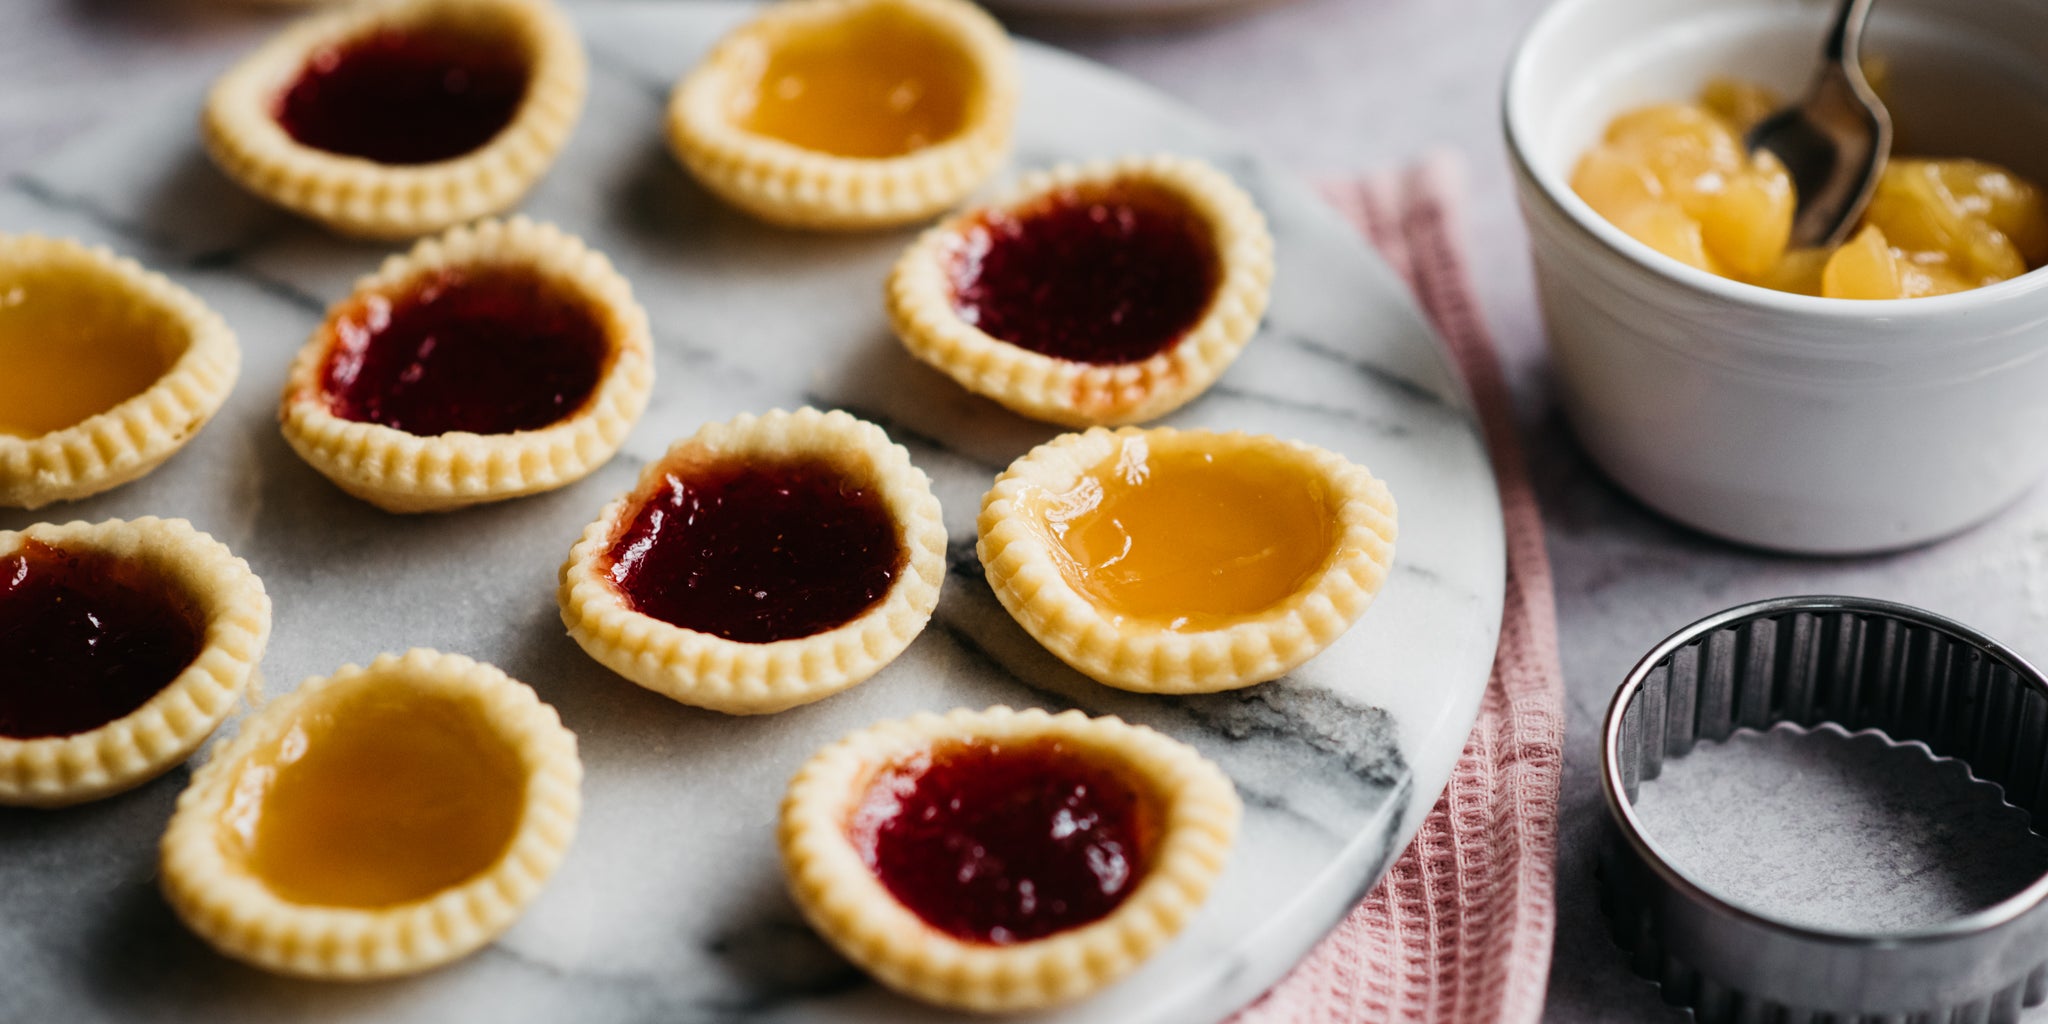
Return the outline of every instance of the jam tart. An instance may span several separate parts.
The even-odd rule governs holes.
[[[896,333],[912,354],[974,391],[1026,416],[1070,426],[1134,424],[1157,418],[1200,395],[1225,371],[1256,332],[1267,307],[1274,270],[1272,241],[1263,216],[1244,192],[1220,172],[1194,159],[1158,156],[1084,165],[1063,165],[1025,177],[1005,199],[955,216],[926,232],[898,260],[887,283],[887,306]]]
[[[180,449],[216,414],[235,384],[241,353],[226,323],[193,294],[128,259],[62,239],[0,233],[0,506],[31,508],[99,493],[146,475]]]
[[[608,259],[552,226],[516,218],[457,228],[388,261],[331,310],[291,367],[279,410],[284,435],[301,457],[348,493],[393,512],[441,511],[560,488],[595,470],[614,454],[648,402],[652,386],[652,345],[646,315]]]
[[[1361,617],[1386,578],[1396,538],[1396,506],[1385,485],[1365,469],[1330,451],[1267,436],[1170,429],[1098,428],[1053,439],[1011,464],[984,498],[978,521],[978,554],[997,599],[1032,636],[1073,668],[1109,686],[1141,692],[1192,693],[1238,688],[1279,677],[1325,649]]]
[[[549,0],[374,0],[310,18],[287,30],[237,64],[216,82],[205,104],[201,128],[207,150],[222,170],[250,192],[347,235],[384,239],[411,238],[506,210],[531,190],[564,146],[582,110],[588,64],[574,28]]]
[[[574,737],[530,688],[491,666],[459,656],[418,649],[311,680],[248,717],[235,739],[216,751],[181,796],[161,843],[162,886],[171,906],[194,932],[225,954],[273,972],[313,978],[368,979],[416,973],[447,963],[486,945],[508,928],[559,865],[573,837],[580,808],[581,768]]]
[[[1221,771],[1183,743],[1115,718],[999,707],[883,723],[849,737],[815,755],[793,778],[782,806],[779,841],[789,888],[803,914],[831,945],[885,984],[908,995],[944,1006],[986,1012],[1029,1010],[1077,1000],[1123,977],[1171,939],[1201,905],[1228,857],[1242,810],[1234,788]]]
[[[0,530],[0,805],[57,807],[98,799],[142,784],[184,761],[226,717],[255,678],[271,625],[271,605],[262,584],[242,559],[183,520],[145,519],[61,525],[39,524],[18,532]]]
[[[668,134],[674,152],[708,190],[740,209],[774,224],[808,229],[859,230],[917,222],[955,205],[993,173],[1010,148],[1018,87],[1011,43],[999,24],[966,0],[784,0],[725,38],[676,88],[669,103]]]
[[[733,714],[771,713],[821,699],[864,681],[901,653],[924,627],[936,605],[945,570],[946,531],[928,479],[880,428],[840,411],[801,409],[708,424],[647,467],[632,491],[609,504],[574,545],[561,571],[558,597],[564,622],[573,638],[596,660],[633,682],[687,704]]]

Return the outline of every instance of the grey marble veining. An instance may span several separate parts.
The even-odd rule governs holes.
[[[477,957],[422,978],[356,987],[275,980],[217,957],[177,925],[154,890],[154,844],[185,771],[104,803],[59,813],[0,812],[0,959],[13,966],[0,990],[0,1019],[272,1020],[907,1021],[944,1019],[876,989],[810,935],[783,894],[771,832],[782,783],[810,750],[868,722],[920,710],[1001,702],[1125,715],[1190,741],[1229,772],[1248,805],[1241,842],[1217,891],[1187,933],[1129,981],[1047,1020],[1176,1024],[1218,1019],[1274,981],[1351,905],[1412,832],[1464,741],[1491,658],[1500,605],[1501,540],[1494,486],[1454,380],[1399,285],[1306,189],[1161,96],[1055,51],[1027,49],[1017,165],[1158,149],[1205,155],[1238,177],[1273,220],[1281,271],[1262,335],[1214,391],[1167,422],[1273,432],[1341,450],[1387,479],[1404,512],[1396,573],[1358,628],[1286,680],[1234,694],[1163,700],[1108,690],[1074,674],[1031,640],[995,603],[972,556],[973,513],[993,474],[1054,430],[1009,415],[911,359],[889,335],[880,307],[881,276],[910,233],[821,238],[768,230],[725,210],[694,187],[661,144],[659,110],[669,84],[742,9],[720,3],[579,8],[594,64],[590,107],[561,163],[523,207],[607,251],[650,311],[657,346],[657,396],[618,458],[586,481],[549,495],[442,516],[394,518],[344,496],[291,454],[272,422],[284,367],[326,307],[389,248],[337,241],[244,195],[210,168],[192,137],[197,85],[156,97],[13,176],[0,196],[0,230],[36,229],[106,243],[176,277],[228,317],[245,350],[243,380],[218,420],[158,474],[102,497],[37,513],[0,512],[0,524],[147,514],[187,516],[247,557],[277,600],[276,634],[264,668],[272,691],[384,650],[422,644],[479,656],[533,684],[579,734],[587,773],[583,827],[564,869],[511,934]],[[883,424],[933,478],[952,540],[945,594],[931,626],[898,663],[849,693],[773,717],[738,720],[679,706],[606,673],[564,636],[552,599],[554,570],[584,522],[671,441],[709,420],[803,402],[844,408]]]

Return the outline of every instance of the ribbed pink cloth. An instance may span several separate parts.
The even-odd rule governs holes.
[[[1325,196],[1364,232],[1413,290],[1462,371],[1473,395],[1499,483],[1506,528],[1507,582],[1499,650],[1476,725],[1447,785],[1414,841],[1380,883],[1292,973],[1233,1020],[1233,1024],[1534,1024],[1540,1017],[1552,946],[1557,805],[1562,765],[1563,697],[1552,584],[1540,513],[1526,473],[1501,366],[1475,298],[1460,235],[1457,167],[1439,158],[1402,173],[1329,184]]]

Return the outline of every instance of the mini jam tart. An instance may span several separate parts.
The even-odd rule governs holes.
[[[1141,422],[1163,415],[1198,396],[1220,376],[1255,333],[1269,301],[1274,247],[1262,214],[1228,177],[1197,160],[1163,156],[1081,166],[1064,165],[1026,177],[1008,199],[961,214],[928,231],[898,259],[886,289],[894,330],[913,354],[968,387],[1026,416],[1071,426]]]
[[[945,528],[927,477],[880,428],[842,412],[805,408],[707,425],[647,467],[634,490],[609,504],[575,544],[561,572],[558,600],[569,633],[592,657],[625,678],[683,703],[733,714],[771,713],[821,699],[864,681],[901,653],[924,627],[935,607],[944,574]]]
[[[241,353],[227,324],[195,296],[164,277],[105,250],[38,236],[0,234],[0,506],[30,508],[98,493],[146,475],[180,449],[214,416],[235,384]]]
[[[238,736],[202,766],[180,798],[161,844],[162,884],[170,905],[194,932],[225,954],[275,973],[317,978],[366,979],[417,973],[465,956],[492,941],[509,927],[558,866],[573,837],[580,808],[581,768],[574,737],[530,688],[493,667],[461,656],[416,649],[309,681],[245,719]]]
[[[38,524],[19,532],[0,531],[0,805],[54,807],[94,800],[138,786],[185,760],[228,715],[256,673],[271,625],[271,605],[260,580],[227,548],[182,520],[145,519],[62,525]]]
[[[1127,974],[1177,934],[1204,899],[1228,856],[1242,811],[1233,786],[1217,767],[1180,742],[1115,718],[999,707],[883,723],[827,747],[799,769],[783,802],[779,841],[790,891],[807,919],[838,950],[889,987],[932,1003],[986,1013],[1035,1009],[1079,999]]]
[[[253,193],[347,235],[386,239],[409,238],[503,211],[513,205],[537,182],[565,143],[581,111],[586,91],[586,58],[573,28],[549,0],[380,0],[308,19],[276,37],[221,76],[209,95],[201,122],[206,148],[223,171]]]
[[[1381,586],[1395,550],[1396,506],[1384,484],[1342,456],[1298,442],[1241,433],[1099,428],[1054,439],[1011,464],[984,499],[978,522],[978,554],[997,598],[1025,629],[1067,664],[1107,685],[1140,692],[1191,693],[1237,688],[1277,678],[1320,652],[1357,622]]]
[[[704,186],[730,204],[771,223],[809,229],[856,230],[920,221],[956,204],[990,175],[1009,150],[1017,93],[1012,47],[1000,24],[965,0],[788,0],[728,35],[675,89],[669,105],[668,132],[673,150]]]
[[[606,258],[554,227],[516,218],[459,228],[390,260],[333,308],[292,365],[279,412],[284,435],[301,457],[347,492],[393,512],[441,511],[555,489],[581,478],[611,458],[646,405],[652,388],[652,347],[646,315]]]

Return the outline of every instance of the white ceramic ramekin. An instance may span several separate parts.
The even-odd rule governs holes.
[[[1831,300],[1774,292],[1708,275],[1658,253],[1607,223],[1568,187],[1572,168],[1616,113],[1654,101],[1691,98],[1717,72],[1762,81],[1796,95],[1813,66],[1832,0],[1559,0],[1525,36],[1505,83],[1505,121],[1564,408],[1587,451],[1611,476],[1647,504],[1700,530],[1750,544],[1806,553],[1856,553],[1903,547],[1943,537],[1984,519],[2022,495],[2048,463],[2048,270],[1959,295],[1896,301]],[[1865,47],[1887,61],[1902,153],[1989,158],[2048,186],[2048,5],[2035,0],[1887,0],[1876,9]]]

